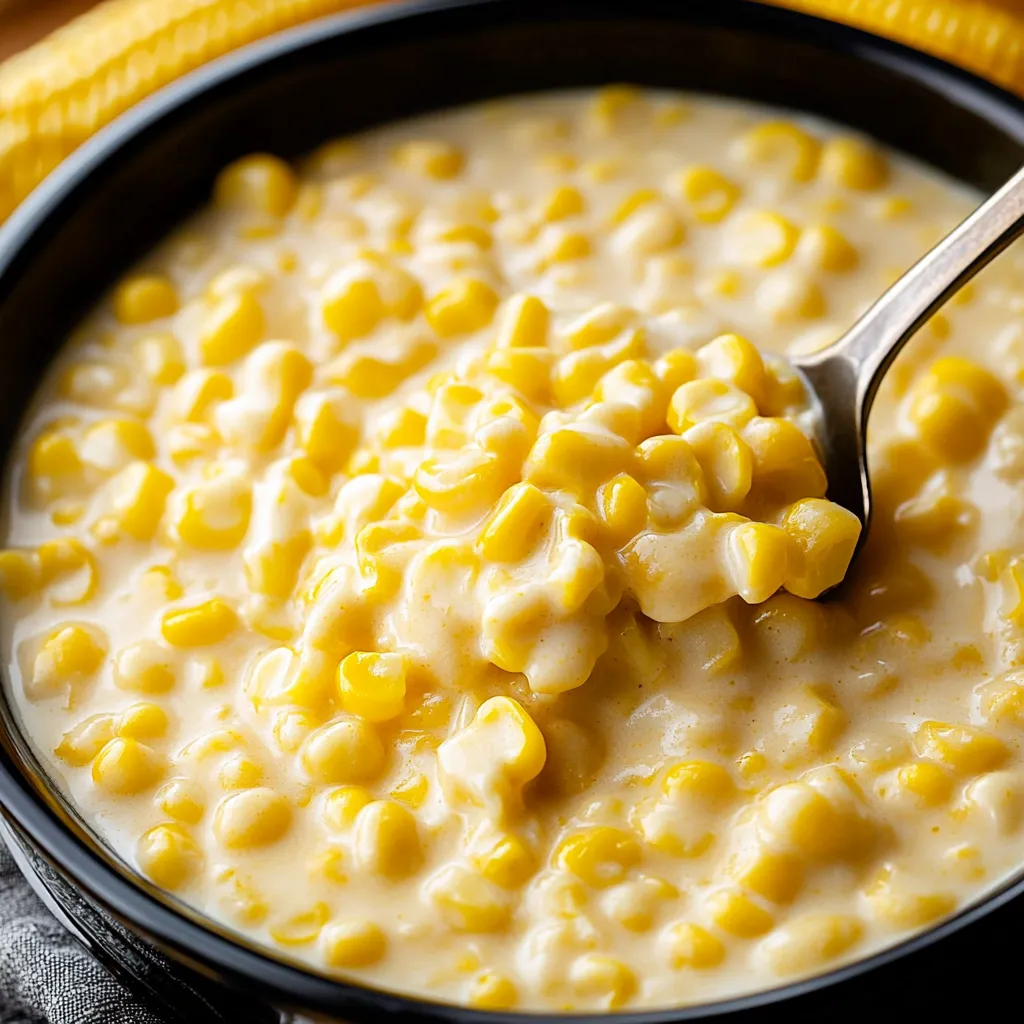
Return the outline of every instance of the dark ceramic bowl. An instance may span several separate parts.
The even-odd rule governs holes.
[[[215,173],[230,160],[255,149],[298,155],[328,138],[417,113],[505,94],[620,81],[728,95],[804,110],[851,125],[982,190],[992,190],[1014,171],[1024,158],[1024,105],[1014,97],[943,63],[851,29],[743,0],[543,0],[469,0],[402,6],[314,23],[218,61],[144,102],[80,149],[28,200],[0,232],[0,442],[8,451],[27,403],[50,359],[79,317],[128,266],[206,199]],[[523,1022],[527,1015],[481,1013],[344,984],[270,957],[148,884],[104,847],[52,785],[0,700],[0,825],[23,870],[65,924],[115,972],[171,1021],[289,1021],[294,1013],[357,1021]],[[711,1005],[620,1015],[631,1024],[649,1024],[722,1015],[745,1021],[892,1018],[899,1012],[948,1019],[960,996],[981,1010],[1000,977],[1009,982],[1017,971],[1016,937],[1024,920],[1024,880],[1018,877],[925,934],[818,978]]]

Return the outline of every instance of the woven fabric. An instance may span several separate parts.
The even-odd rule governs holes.
[[[54,918],[25,881],[7,849],[0,842],[0,1024],[162,1024],[159,1018],[133,999],[126,989],[90,956]]]

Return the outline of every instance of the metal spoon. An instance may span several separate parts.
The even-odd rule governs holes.
[[[792,365],[803,374],[819,406],[818,441],[829,483],[828,497],[857,515],[862,524],[861,544],[867,535],[872,510],[869,471],[866,454],[867,418],[883,377],[902,347],[945,302],[1024,232],[1024,167],[999,190],[913,266],[835,343],[818,352],[789,359]]]

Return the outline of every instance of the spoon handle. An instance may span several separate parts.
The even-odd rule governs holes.
[[[882,378],[902,347],[931,316],[955,293],[1024,232],[1024,171],[1022,167],[1002,187],[905,273],[838,341],[820,352],[797,360],[801,368],[810,373],[824,364],[839,359],[847,363],[856,382],[856,403],[863,425]]]

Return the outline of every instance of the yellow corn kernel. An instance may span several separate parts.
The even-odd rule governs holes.
[[[976,525],[980,513],[976,505],[952,495],[940,493],[928,493],[911,499],[899,506],[895,514],[895,523],[898,536],[905,543],[922,547],[936,553],[944,552],[967,531]]]
[[[449,180],[458,176],[464,167],[465,157],[461,150],[447,142],[431,140],[414,140],[402,144],[393,152],[393,158],[396,164],[405,170],[416,175],[437,180]]]
[[[549,498],[531,483],[518,483],[507,490],[479,536],[477,544],[482,556],[490,562],[501,563],[518,562],[527,556],[535,547],[548,520],[553,507]]]
[[[859,258],[857,250],[837,229],[825,224],[817,224],[806,227],[801,233],[796,248],[796,258],[811,268],[836,273],[851,270],[857,265]]]
[[[710,420],[727,424],[737,429],[741,428],[757,414],[757,408],[751,396],[728,382],[714,378],[704,378],[683,384],[674,392],[670,402],[667,417],[670,428],[677,434],[681,434],[697,424]]]
[[[827,486],[826,476],[811,441],[795,424],[785,418],[767,417],[755,417],[746,424],[741,435],[753,455],[753,486],[755,491],[779,502],[795,501],[804,497],[819,498],[824,496]]]
[[[796,854],[775,852],[756,846],[731,861],[725,870],[735,882],[771,903],[788,904],[796,898],[802,888],[804,880],[804,868],[802,859]]]
[[[48,501],[74,490],[81,478],[83,467],[75,442],[65,434],[55,430],[47,430],[38,436],[30,447],[27,458],[26,477],[35,497],[43,501]]]
[[[247,212],[282,217],[290,211],[298,194],[298,183],[294,173],[287,163],[277,157],[267,154],[253,154],[242,158],[227,166],[217,177],[214,189],[215,202],[221,206]]]
[[[740,938],[753,938],[764,934],[772,928],[774,923],[772,915],[748,896],[737,889],[720,889],[709,895],[705,903],[706,909],[712,921],[725,932]]]
[[[622,438],[609,432],[578,429],[572,426],[542,433],[532,448],[523,470],[523,476],[540,487],[556,489],[567,488],[591,488],[623,472],[634,468],[634,449]]]
[[[499,834],[486,836],[484,841],[475,843],[472,858],[473,864],[486,879],[505,889],[519,889],[533,873],[536,866],[534,857],[523,841],[517,836],[511,833]]]
[[[329,924],[320,932],[320,942],[324,963],[330,968],[344,969],[369,966],[383,959],[387,949],[387,940],[382,930],[375,923],[365,920],[353,919]]]
[[[626,1004],[636,992],[637,982],[635,975],[623,962],[611,957],[590,953],[586,953],[573,961],[570,971],[570,981],[576,993],[583,998],[596,1000],[602,1008],[617,1009]]]
[[[423,852],[415,817],[400,804],[390,800],[377,800],[367,804],[358,812],[355,822],[354,850],[357,862],[362,869],[394,881],[407,877],[418,871],[423,861]]]
[[[126,279],[116,288],[113,298],[114,313],[119,322],[128,325],[144,324],[174,314],[178,308],[178,295],[172,281],[164,275],[154,274],[139,274]]]
[[[935,807],[946,803],[952,794],[953,782],[947,770],[937,765],[927,762],[915,762],[903,766],[897,771],[896,782],[902,790],[912,795],[922,806]]]
[[[204,792],[198,784],[188,779],[178,778],[168,782],[158,791],[155,798],[158,806],[171,818],[190,824],[197,824],[204,816],[206,804]]]
[[[825,310],[825,298],[820,286],[806,275],[794,269],[779,270],[766,277],[758,287],[755,297],[756,308],[778,324],[786,324],[796,321],[813,319],[822,315]]]
[[[86,602],[97,592],[99,573],[94,555],[78,540],[68,537],[62,537],[42,543],[37,550],[40,583],[47,589],[50,602],[55,606],[77,605]]]
[[[40,559],[37,553],[27,550],[7,549],[0,551],[0,593],[9,600],[15,601],[23,599],[37,592],[42,584],[42,573]]]
[[[154,536],[163,514],[167,498],[174,487],[174,479],[148,462],[134,462],[123,469],[111,483],[111,501],[116,515],[126,532],[138,540],[149,540]]]
[[[498,349],[526,347],[541,348],[547,344],[550,319],[550,313],[544,302],[535,296],[527,294],[522,294],[511,297],[506,305],[495,343]]]
[[[202,551],[220,551],[231,550],[238,546],[247,533],[252,509],[252,486],[241,474],[222,472],[193,486],[182,495],[175,525],[179,536],[185,544]]]
[[[383,768],[385,757],[383,745],[371,725],[359,719],[340,719],[324,726],[310,735],[302,746],[301,762],[308,775],[317,782],[332,784],[358,782],[375,778]]]
[[[908,417],[923,442],[941,458],[967,462],[978,455],[984,446],[993,425],[1006,407],[1007,399],[1005,390],[996,377],[975,363],[958,357],[945,357],[934,362],[916,384],[910,396]]]
[[[878,922],[894,930],[917,929],[951,913],[956,908],[956,898],[944,893],[921,893],[897,889],[889,869],[883,869],[878,878],[868,886],[864,894],[867,907]]]
[[[398,448],[424,445],[428,418],[422,413],[409,407],[399,407],[383,415],[376,421],[374,435],[375,442],[383,448]]]
[[[487,1010],[505,1010],[513,1008],[518,1001],[518,992],[514,983],[506,977],[491,971],[483,971],[475,977],[466,995],[466,1004],[474,1009]]]
[[[671,966],[675,968],[708,969],[718,966],[725,959],[726,951],[721,941],[701,926],[690,922],[681,922],[670,927],[666,933],[666,943],[668,948]]]
[[[592,244],[590,239],[584,232],[564,230],[553,230],[544,245],[544,256],[541,267],[584,259],[592,254]]]
[[[203,856],[198,846],[189,834],[179,825],[172,823],[163,823],[147,830],[140,838],[136,847],[136,860],[143,873],[163,889],[172,891],[180,888],[200,871],[203,863]]]
[[[475,332],[485,327],[491,322],[499,301],[498,295],[491,286],[482,280],[470,277],[456,279],[431,299],[426,310],[427,321],[441,338],[450,338]]]
[[[735,785],[727,770],[715,763],[708,761],[693,760],[678,763],[668,770],[662,781],[662,789],[665,795],[674,799],[686,796],[696,797],[713,805],[718,805],[732,797],[736,791]]]
[[[504,927],[508,921],[511,909],[509,897],[477,872],[459,864],[450,864],[437,873],[427,884],[426,890],[428,897],[448,924],[455,930],[477,934],[495,932]]]
[[[607,344],[628,329],[635,325],[636,315],[633,310],[613,303],[603,303],[572,321],[560,332],[567,348],[572,352]]]
[[[632,193],[623,200],[612,215],[611,221],[612,225],[621,225],[631,218],[633,214],[643,207],[651,203],[659,201],[663,198],[655,189],[643,188]]]
[[[330,917],[330,908],[324,902],[317,902],[307,910],[301,911],[271,924],[269,928],[270,935],[276,942],[286,946],[297,946],[309,944],[317,939]]]
[[[150,432],[141,421],[124,418],[102,420],[91,425],[84,433],[81,445],[81,458],[85,463],[102,471],[111,473],[121,469],[133,460],[149,460],[153,458],[156,450]]]
[[[565,220],[579,215],[585,212],[586,208],[585,200],[579,190],[571,186],[560,186],[543,203],[541,209],[541,216],[544,221],[551,222]]]
[[[321,392],[303,396],[295,406],[298,445],[313,464],[325,473],[332,474],[342,468],[350,455],[358,440],[359,429],[352,419],[351,400],[341,392]]]
[[[861,523],[854,514],[839,506],[820,498],[807,498],[793,504],[783,516],[782,527],[800,549],[803,557],[791,571],[785,582],[786,589],[798,597],[815,598],[843,579],[857,545],[861,530]]]
[[[728,231],[728,241],[733,258],[738,262],[761,268],[778,266],[788,260],[796,247],[800,233],[796,226],[780,214],[766,211],[755,211],[747,214],[734,223],[730,223]]]
[[[55,755],[72,766],[83,767],[91,762],[115,735],[115,720],[113,716],[106,714],[91,715],[73,728],[63,734],[61,741],[54,750]]]
[[[632,868],[639,864],[641,859],[641,847],[635,836],[620,829],[604,826],[596,826],[570,835],[560,842],[553,853],[555,863],[597,889],[620,883]]]
[[[852,138],[837,138],[825,143],[821,154],[820,175],[831,183],[850,190],[866,191],[878,189],[886,183],[889,173],[887,160],[883,154],[872,146],[860,140]]]
[[[74,402],[100,409],[108,409],[115,405],[129,382],[128,374],[125,367],[103,360],[94,360],[81,358],[69,367],[61,380],[60,389],[64,396]]]
[[[466,802],[478,806],[488,806],[494,803],[507,804],[518,800],[523,786],[537,777],[544,766],[546,755],[544,738],[534,721],[516,700],[502,696],[490,698],[480,705],[470,723],[444,741],[438,750],[439,776],[452,803]]]
[[[741,506],[751,489],[753,478],[753,457],[749,447],[732,426],[716,420],[705,420],[684,431],[683,438],[690,447],[703,473],[708,495],[708,507],[716,512],[735,511]]]
[[[360,811],[373,800],[372,794],[362,786],[354,785],[340,786],[325,795],[322,806],[322,817],[327,826],[337,832],[345,831],[353,826]]]
[[[235,753],[225,760],[218,771],[217,776],[218,781],[223,789],[247,789],[257,786],[262,782],[264,774],[262,767],[250,758],[240,753]]]
[[[117,725],[117,735],[139,740],[147,740],[160,738],[166,733],[169,723],[167,712],[156,703],[142,702],[130,706],[119,714]]]
[[[674,181],[675,188],[686,203],[697,220],[703,223],[716,223],[724,219],[732,209],[741,194],[740,187],[713,168],[705,166],[695,166],[682,171]]]
[[[817,172],[821,148],[820,143],[801,128],[789,122],[781,121],[772,121],[759,124],[737,140],[738,155],[746,162],[763,169],[777,169],[796,182],[811,181]]]
[[[768,600],[790,577],[792,563],[796,554],[793,542],[785,530],[769,524],[749,522],[737,526],[729,535],[728,550],[729,567],[738,593],[748,603],[755,604]]]
[[[492,505],[502,493],[508,480],[508,471],[502,460],[494,454],[467,447],[460,455],[444,459],[428,458],[421,463],[412,481],[415,491],[427,506],[439,512],[454,515],[481,513]]]
[[[736,334],[722,334],[696,350],[695,358],[702,375],[726,381],[748,394],[757,402],[762,401],[766,388],[766,374],[764,362],[760,353],[746,338]]]
[[[830,753],[834,743],[847,725],[847,717],[825,688],[815,685],[802,687],[776,711],[773,717],[773,732],[782,745],[782,762],[785,767],[791,767],[813,754],[818,760],[823,755]]]
[[[619,473],[601,487],[598,509],[600,516],[612,535],[616,544],[621,546],[631,539],[646,526],[648,517],[646,492],[642,485],[633,477],[625,473]]]
[[[133,795],[154,786],[165,772],[165,760],[150,747],[132,738],[116,737],[103,747],[92,763],[92,778],[96,785],[107,792],[116,795]]]
[[[863,925],[859,918],[849,915],[815,913],[802,915],[782,925],[762,943],[760,953],[773,972],[780,975],[806,974],[842,956],[859,942],[863,934]]]
[[[44,641],[33,666],[32,685],[46,691],[67,683],[87,678],[96,672],[106,657],[108,646],[106,635],[96,626],[72,623],[58,627]]]
[[[340,340],[346,343],[366,336],[372,332],[386,315],[386,310],[376,281],[370,276],[355,276],[346,270],[330,278],[325,284],[322,299],[322,312],[325,323]]]
[[[999,739],[975,728],[936,721],[926,721],[915,731],[914,744],[919,756],[946,764],[956,772],[965,775],[975,775],[997,768],[1010,755],[1006,745]]]
[[[200,333],[200,353],[202,361],[206,366],[225,366],[236,361],[251,351],[262,338],[265,326],[264,314],[258,298],[250,291],[235,291],[227,294],[217,301],[206,315]]]
[[[214,834],[221,844],[229,849],[246,849],[274,843],[283,836],[291,824],[292,810],[287,798],[264,786],[239,791],[226,796],[219,804],[216,810],[213,825]]]
[[[232,607],[222,599],[215,597],[198,604],[176,608],[164,613],[161,624],[161,632],[165,640],[174,647],[189,648],[208,646],[221,642],[238,628],[238,618]]]

